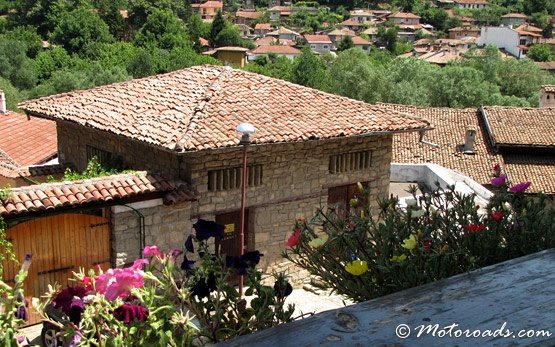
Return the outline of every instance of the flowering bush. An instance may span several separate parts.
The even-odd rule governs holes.
[[[284,308],[284,301],[290,287],[283,275],[279,275],[274,288],[261,285],[262,274],[254,268],[262,255],[258,251],[248,253],[241,257],[218,257],[210,253],[207,239],[221,235],[222,225],[200,220],[195,225],[196,235],[190,235],[185,244],[185,254],[180,249],[164,253],[155,246],[146,246],[143,252],[145,258],[136,260],[131,267],[110,269],[104,272],[100,270],[76,274],[75,285],[62,289],[53,287],[47,295],[47,300],[38,307],[46,317],[49,306],[63,313],[66,320],[57,323],[71,341],[71,345],[96,346],[182,346],[212,343],[289,321],[293,312],[293,307]],[[249,287],[247,294],[254,295],[249,306],[230,282],[233,273],[245,274]],[[198,261],[189,260],[187,256],[194,252],[195,244],[198,249]],[[193,266],[198,262],[200,266]]]
[[[407,209],[401,209],[396,199],[380,200],[379,218],[373,220],[368,205],[368,190],[360,184],[357,197],[351,201],[350,213],[344,219],[332,210],[320,209],[310,222],[297,221],[292,235],[286,244],[289,248],[283,253],[285,257],[320,278],[322,284],[357,301],[363,301],[422,284],[555,246],[555,216],[552,199],[545,196],[528,197],[523,194],[530,185],[530,181],[510,186],[506,176],[496,167],[491,184],[497,189],[483,213],[475,204],[473,196],[458,194],[453,187],[445,190],[438,189],[416,196],[416,187],[411,188],[412,199],[407,199]]]

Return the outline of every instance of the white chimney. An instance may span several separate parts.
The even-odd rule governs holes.
[[[471,125],[466,126],[465,137],[463,152],[466,154],[474,154],[475,152],[474,147],[475,143],[476,131],[475,127]]]
[[[6,101],[5,95],[3,90],[0,90],[0,114],[4,115],[7,114]]]

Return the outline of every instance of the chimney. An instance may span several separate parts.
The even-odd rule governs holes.
[[[0,113],[1,115],[5,115],[7,114],[6,101],[5,94],[3,90],[0,90]]]
[[[475,152],[474,147],[475,143],[476,131],[475,127],[471,125],[466,126],[465,137],[463,152],[466,154],[474,154]]]

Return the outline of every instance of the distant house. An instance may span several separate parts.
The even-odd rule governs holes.
[[[249,61],[253,61],[260,56],[272,54],[279,56],[284,56],[292,61],[301,54],[301,51],[295,47],[283,45],[262,45],[249,52],[248,57]]]
[[[242,38],[251,38],[253,37],[254,29],[251,27],[245,24],[235,24],[235,27],[237,27]]]
[[[236,24],[243,24],[248,26],[252,26],[252,23],[256,20],[264,15],[264,13],[255,11],[256,10],[250,9],[240,9],[242,10],[238,10],[235,14],[234,20]]]
[[[355,36],[351,38],[355,47],[359,48],[365,52],[368,53],[370,52],[371,42],[359,36]]]
[[[555,74],[555,61],[550,61],[552,62],[535,62],[535,63],[540,69],[545,71],[550,74]],[[540,102],[540,106],[541,108],[541,104]],[[554,108],[555,106],[555,105],[553,106]]]
[[[265,35],[269,36],[282,40],[295,40],[301,36],[300,34],[292,30],[282,27],[278,28],[278,29],[268,33]]]
[[[454,0],[455,6],[455,7],[465,9],[483,9],[487,7],[489,3],[485,0]]]
[[[193,11],[197,13],[203,20],[207,22],[211,22],[217,13],[218,11],[222,11],[223,7],[223,2],[210,0],[203,3],[191,4]]]
[[[257,23],[254,28],[254,35],[258,37],[263,37],[267,35],[272,29],[272,27],[270,23]]]
[[[476,37],[476,38],[480,37],[480,29],[476,27],[456,27],[448,30],[449,34],[449,39],[458,39],[470,37]]]
[[[296,44],[296,40],[293,40],[281,39],[271,36],[265,36],[267,37],[260,38],[256,40],[254,42],[256,46],[261,46],[278,45],[291,46],[295,46]]]
[[[304,39],[305,39],[310,49],[314,52],[320,54],[325,54],[330,52],[332,48],[332,42],[328,35],[310,35],[306,34],[308,35],[304,35]]]
[[[373,21],[375,19],[375,15],[372,11],[368,10],[356,9],[350,11],[350,19],[354,20],[360,23],[364,23]]]
[[[542,85],[540,91],[540,98],[539,107],[555,107],[555,85]],[[553,63],[554,67],[555,69],[555,62],[550,62]]]
[[[244,67],[247,62],[247,52],[250,50],[247,48],[235,46],[229,46],[225,47],[219,47],[211,51],[204,52],[203,54],[207,55],[211,55],[222,62],[227,66],[233,66]]]
[[[367,35],[370,38],[371,42],[375,43],[377,40],[377,35],[378,31],[377,27],[371,27],[363,31],[363,34]]]
[[[527,16],[523,14],[517,13],[510,13],[505,15],[501,16],[502,22],[503,25],[508,26],[512,26],[514,27],[519,26],[525,24],[527,20]]]
[[[281,17],[288,17],[290,16],[292,12],[291,7],[285,6],[275,6],[268,9],[268,11],[270,20],[278,21],[279,20],[283,18]]]
[[[480,37],[477,43],[480,46],[491,44],[503,49],[515,57],[520,58],[524,58],[526,55],[531,45],[537,43],[541,37],[541,35],[533,32],[529,32],[519,28],[515,29],[508,27],[482,27]]]
[[[387,18],[390,20],[396,25],[419,25],[420,23],[420,19],[421,17],[412,13],[408,13],[398,12],[393,14],[392,14]]]
[[[57,163],[57,135],[55,122],[25,115],[7,110],[4,91],[0,90],[0,189],[8,185],[12,187],[29,185],[36,181],[45,182],[47,175],[59,175],[63,173],[63,169]]]
[[[335,29],[331,31],[327,34],[330,39],[335,46],[337,46],[341,40],[342,41],[345,37],[349,36],[352,37],[356,36],[355,32],[347,28],[344,28],[340,29]]]
[[[362,23],[358,21],[351,18],[340,23],[344,27],[349,29],[355,32],[358,32],[364,29],[365,25]]]

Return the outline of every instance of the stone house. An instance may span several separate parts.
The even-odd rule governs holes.
[[[122,192],[142,192],[141,187],[152,187],[144,193],[165,193],[151,199],[109,207],[108,217],[112,229],[111,244],[113,263],[121,265],[140,257],[141,238],[147,244],[157,244],[163,249],[180,248],[197,218],[209,219],[226,225],[226,232],[221,244],[223,254],[238,254],[240,250],[240,186],[242,151],[236,129],[237,123],[250,122],[258,129],[248,150],[245,245],[248,250],[257,249],[264,253],[261,269],[269,272],[281,258],[280,253],[296,219],[309,218],[318,207],[333,204],[347,209],[356,182],[365,182],[375,197],[387,197],[393,135],[402,132],[422,131],[429,128],[429,123],[404,113],[330,94],[260,75],[226,67],[198,66],[165,74],[23,102],[18,106],[28,114],[57,121],[59,162],[83,170],[93,155],[103,161],[118,157],[125,167],[155,173],[155,177],[165,177],[165,186],[156,185],[143,174],[134,185]],[[91,199],[117,189],[84,183],[87,189],[99,189]],[[126,183],[132,178],[121,177]]]
[[[364,51],[364,52],[369,53],[371,48],[371,42],[359,36],[354,36],[356,37],[352,37],[353,42],[354,46],[355,47],[359,48]]]
[[[373,21],[375,18],[375,16],[373,12],[369,10],[357,9],[355,9],[350,11],[350,19],[354,20],[360,23],[364,23]]]
[[[219,1],[210,0],[203,3],[199,3],[191,4],[192,10],[200,16],[203,20],[207,22],[211,22],[216,15],[218,11],[223,11],[223,2]]]
[[[254,28],[254,35],[260,38],[263,37],[265,37],[272,29],[271,23],[257,23]]]
[[[480,37],[480,28],[474,27],[456,27],[448,30],[449,34],[449,39],[459,39],[471,37],[476,37],[476,38]]]
[[[542,85],[540,89],[540,98],[539,107],[555,107],[555,85]]]
[[[295,40],[301,36],[299,33],[285,27],[279,27],[279,28],[273,31],[266,34],[266,36],[270,36],[280,40]]]
[[[256,48],[248,53],[248,60],[253,61],[260,56],[268,55],[269,54],[273,54],[277,56],[284,56],[292,61],[301,54],[301,50],[292,46],[288,45],[274,44],[270,44],[266,45],[261,45]]]
[[[523,14],[517,13],[511,13],[501,16],[502,22],[503,25],[516,27],[525,24],[527,20],[527,16]]]
[[[421,17],[412,13],[408,13],[398,12],[389,16],[388,19],[392,21],[395,25],[419,25],[420,23],[420,19]]]
[[[243,24],[252,27],[252,25],[256,20],[264,15],[264,13],[255,11],[254,9],[239,9],[235,14],[234,20],[235,24]]]
[[[310,35],[306,34],[308,35],[304,35],[304,39],[305,39],[311,51],[320,54],[325,54],[330,52],[332,48],[332,42],[328,35]]]
[[[488,4],[487,0],[454,0],[455,6],[456,8],[469,9],[482,9],[487,8]]]

